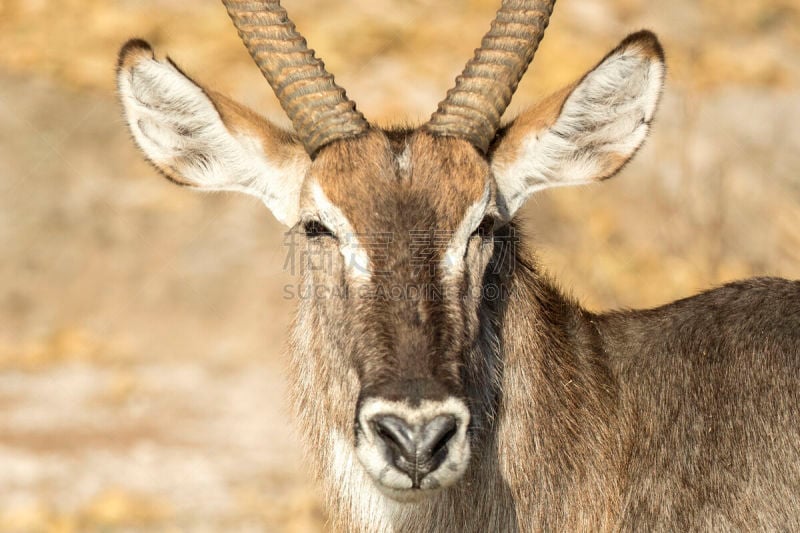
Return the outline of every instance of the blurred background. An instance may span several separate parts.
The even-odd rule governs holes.
[[[320,531],[325,519],[287,414],[284,378],[286,332],[297,302],[284,299],[282,287],[294,279],[284,268],[287,253],[281,228],[258,201],[243,196],[193,194],[167,183],[144,163],[129,140],[114,95],[114,64],[119,46],[130,36],[144,37],[200,81],[229,94],[285,125],[289,125],[217,0],[135,0],[0,0],[0,532],[146,531]],[[652,136],[637,158],[618,177],[602,185],[540,194],[525,207],[525,225],[543,265],[590,308],[654,306],[728,280],[753,275],[800,277],[800,4],[795,0],[559,0],[546,38],[507,115],[580,76],[628,33],[646,26],[660,35],[668,55],[669,77]],[[384,124],[426,120],[476,46],[500,2],[496,0],[283,0],[298,27],[369,118]]]

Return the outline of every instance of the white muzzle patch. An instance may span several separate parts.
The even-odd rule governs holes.
[[[470,455],[470,445],[467,434],[470,418],[468,408],[462,400],[453,397],[440,401],[425,400],[414,408],[407,403],[374,398],[368,399],[362,405],[358,415],[359,428],[357,437],[356,454],[360,462],[380,490],[396,500],[410,501],[455,484],[463,475],[469,463]]]

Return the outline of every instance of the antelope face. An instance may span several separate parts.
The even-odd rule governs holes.
[[[307,281],[315,290],[317,312],[338,329],[332,334],[341,340],[359,379],[360,391],[354,415],[353,441],[358,458],[381,489],[397,499],[409,499],[452,484],[465,472],[470,454],[469,430],[471,417],[464,380],[465,355],[476,342],[483,275],[493,251],[492,231],[500,219],[495,203],[495,186],[488,163],[469,142],[451,138],[437,138],[424,131],[394,134],[394,141],[378,130],[350,142],[331,145],[322,150],[312,165],[302,195],[300,221],[313,256],[336,257],[331,269],[310,269]]]
[[[248,109],[196,83],[168,60],[158,60],[146,42],[130,41],[119,54],[118,89],[133,138],[154,166],[174,182],[202,190],[233,190],[259,197],[279,220],[299,234],[308,250],[327,260],[322,268],[307,268],[304,279],[315,299],[304,304],[306,334],[322,339],[311,364],[324,370],[336,364],[356,379],[358,392],[342,399],[348,411],[344,416],[349,447],[378,488],[390,497],[407,502],[455,484],[468,469],[470,457],[479,444],[472,427],[487,416],[470,398],[487,396],[470,377],[481,332],[481,312],[499,244],[493,232],[505,229],[526,198],[542,188],[587,183],[612,177],[644,142],[659,98],[664,73],[663,58],[656,37],[645,31],[630,36],[577,82],[547,98],[501,128],[499,120],[547,25],[553,0],[505,0],[492,30],[429,122],[414,131],[385,131],[371,127],[308,49],[277,0],[223,0],[244,41],[293,122],[295,133],[285,132]],[[328,383],[334,389],[348,391],[344,384]]]

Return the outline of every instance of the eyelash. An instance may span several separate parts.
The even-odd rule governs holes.
[[[326,226],[320,222],[315,220],[310,220],[303,223],[303,228],[306,235],[309,238],[334,237],[333,232]]]

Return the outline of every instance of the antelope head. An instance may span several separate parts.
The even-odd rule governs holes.
[[[333,264],[304,274],[317,294],[340,294],[339,298],[317,297],[303,304],[304,324],[323,340],[316,365],[345,365],[358,388],[346,416],[348,444],[378,488],[397,500],[414,500],[456,483],[466,471],[477,445],[475,430],[487,417],[478,398],[492,393],[475,389],[474,354],[483,323],[480,314],[490,264],[497,262],[498,234],[506,234],[515,214],[532,193],[550,187],[590,183],[612,177],[634,154],[646,137],[660,94],[664,73],[662,50],[653,33],[641,32],[628,37],[582,78],[501,126],[501,118],[542,37],[555,0],[504,0],[488,34],[429,121],[416,129],[384,130],[370,124],[307,46],[277,0],[223,0],[244,43],[293,123],[294,131],[289,133],[226,97],[203,87],[168,60],[157,59],[148,43],[138,40],[129,41],[119,53],[118,90],[133,138],[150,162],[171,181],[196,189],[237,191],[256,196],[311,249],[328,252]]]

